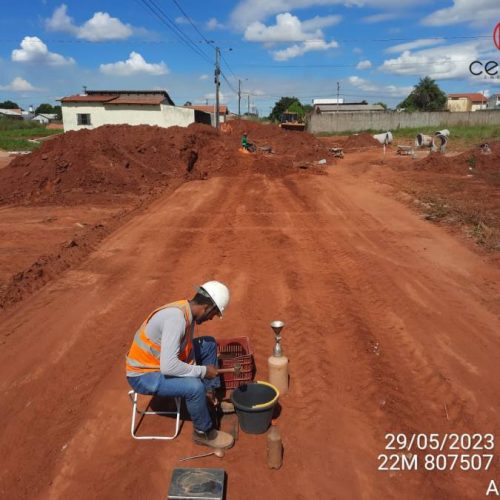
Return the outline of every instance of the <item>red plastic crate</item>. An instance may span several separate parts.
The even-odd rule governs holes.
[[[248,337],[234,337],[236,338],[225,339],[217,341],[217,348],[220,368],[233,368],[237,363],[241,365],[241,370],[238,376],[233,373],[224,373],[220,375],[222,384],[225,389],[230,390],[234,389],[245,383],[252,381],[255,373],[254,361],[253,356],[253,351]]]

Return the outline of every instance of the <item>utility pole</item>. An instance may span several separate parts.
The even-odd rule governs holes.
[[[337,82],[337,114],[339,110],[339,98],[340,88],[340,84],[341,83]]]
[[[238,116],[240,119],[241,115],[241,79],[238,79],[238,84],[239,82],[238,89]]]
[[[215,70],[214,74],[215,76],[214,83],[215,81],[216,90],[215,95],[216,93],[215,114],[216,114],[215,119],[216,129],[219,129],[219,99],[220,77],[221,72],[220,67],[220,51],[219,47],[216,47]]]
[[[250,114],[250,94],[247,94],[247,113],[249,117]]]

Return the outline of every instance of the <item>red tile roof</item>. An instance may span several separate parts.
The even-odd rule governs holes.
[[[190,105],[184,107],[188,108],[193,109],[200,111],[202,111],[208,113],[214,113],[215,111],[215,106],[213,105]],[[219,108],[219,114],[226,114],[229,112],[227,106],[225,105],[220,105]]]
[[[483,103],[487,101],[487,98],[483,95],[479,93],[453,93],[448,95],[449,98],[468,98],[473,102],[481,102]]]
[[[74,95],[67,97],[65,97],[60,100],[62,102],[106,102],[114,99],[118,97],[118,95],[82,95],[76,94],[78,95]]]
[[[118,105],[122,104],[133,105],[158,105],[164,102],[165,100],[164,96],[152,97],[142,97],[124,96],[120,96],[116,98],[106,103],[106,104],[111,105]]]
[[[164,103],[171,105],[175,105],[166,91],[162,90],[155,91],[147,90],[118,90],[114,91],[106,90],[94,91],[88,90],[85,95],[78,94],[60,99],[62,103],[78,102],[87,103],[100,102],[108,104],[146,105],[157,105]]]

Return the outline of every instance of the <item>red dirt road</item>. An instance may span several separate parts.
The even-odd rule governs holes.
[[[200,451],[191,442],[191,423],[186,421],[179,437],[171,443],[138,442],[129,438],[130,408],[124,371],[124,357],[136,328],[154,306],[193,294],[192,285],[214,277],[230,284],[233,300],[225,318],[201,326],[197,333],[225,337],[248,335],[256,349],[257,379],[267,377],[267,358],[272,349],[271,319],[285,320],[284,349],[290,360],[291,386],[278,420],[285,446],[284,466],[278,471],[267,469],[265,457],[266,436],[243,435],[222,460],[212,457],[191,462],[196,467],[224,467],[228,475],[228,499],[478,498],[484,495],[490,479],[500,479],[497,457],[489,472],[424,471],[423,451],[418,453],[418,471],[378,471],[387,433],[492,433],[500,439],[498,360],[500,356],[500,271],[440,228],[427,223],[397,201],[387,197],[369,177],[355,177],[342,165],[327,176],[297,175],[275,180],[261,175],[213,178],[184,184],[173,193],[162,197],[111,235],[83,262],[3,314],[0,355],[2,404],[0,496],[6,498],[88,499],[165,498],[173,468],[181,465],[177,459]],[[142,429],[161,430],[172,421],[154,417]]]

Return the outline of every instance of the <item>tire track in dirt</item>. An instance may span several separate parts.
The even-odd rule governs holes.
[[[22,363],[3,362],[8,377],[3,378],[0,388],[10,410],[21,415],[19,428],[15,430],[5,428],[0,437],[5,447],[10,450],[13,463],[22,457],[26,448],[35,450],[30,459],[32,474],[23,474],[23,484],[34,485],[39,491],[49,471],[58,458],[58,452],[85,418],[85,411],[77,414],[71,409],[68,416],[60,412],[59,407],[84,407],[108,371],[108,367],[116,362],[122,363],[123,355],[137,326],[151,308],[169,299],[163,297],[168,286],[181,289],[186,287],[181,276],[166,285],[158,283],[159,279],[172,274],[171,269],[184,260],[186,249],[191,249],[197,259],[195,243],[200,234],[182,231],[180,236],[174,232],[167,248],[151,245],[150,239],[165,231],[174,230],[179,218],[179,213],[162,213],[161,201],[150,210],[168,221],[164,228],[147,223],[148,216],[138,218],[144,222],[141,230],[144,235],[132,241],[128,237],[130,225],[120,230],[107,240],[102,249],[94,254],[83,267],[82,274],[95,276],[86,286],[82,281],[82,287],[89,296],[83,300],[79,290],[72,283],[53,282],[33,299],[40,317],[45,316],[43,309],[54,310],[53,301],[60,297],[65,306],[59,308],[61,313],[53,331],[40,342],[35,352],[29,347],[37,330],[30,322],[22,319],[22,306],[18,315],[14,313],[5,324],[6,329],[14,332],[2,350],[5,354],[12,348],[27,352]],[[133,312],[134,321],[127,331],[114,332],[110,336],[106,324],[113,324],[112,312],[124,302],[128,303],[126,309]],[[91,315],[94,301],[99,304],[94,318],[90,317],[79,328],[72,324],[76,309],[80,307]],[[37,381],[47,380],[53,371],[73,375],[60,379],[58,386],[38,387]],[[51,437],[50,454],[38,444],[48,425],[58,431]],[[144,269],[158,265],[158,269],[152,278],[150,290],[144,290],[141,277]],[[179,226],[196,226],[200,217],[199,213],[186,210]],[[99,297],[108,288],[122,296],[114,296],[111,311]],[[10,478],[4,477],[8,485],[22,477],[14,473]],[[132,278],[136,283],[128,291],[125,285]],[[117,336],[121,338],[122,349],[116,350]],[[33,331],[26,336],[19,332],[31,327]],[[153,265],[143,262],[139,258],[151,259]],[[175,192],[171,203],[179,203]],[[135,289],[147,295],[138,297]],[[84,380],[80,379],[78,373],[85,373]],[[30,411],[22,411],[27,403]],[[17,488],[22,496],[23,485]],[[69,297],[78,297],[73,303]],[[67,279],[71,282],[74,272]],[[24,493],[29,495],[28,485]],[[59,330],[63,335],[54,335]],[[61,332],[72,332],[68,336]],[[201,200],[199,210],[203,211]],[[33,415],[39,415],[34,422]],[[184,206],[190,203],[185,199]]]
[[[377,472],[377,455],[383,452],[385,432],[448,432],[462,429],[476,433],[499,426],[493,407],[485,409],[485,401],[496,394],[495,387],[478,390],[478,386],[492,369],[499,351],[491,314],[473,299],[467,314],[461,315],[466,296],[460,286],[468,269],[455,271],[452,254],[447,265],[424,257],[409,243],[408,234],[441,244],[447,239],[404,214],[388,213],[383,221],[384,202],[361,184],[358,199],[335,178],[299,176],[274,181],[261,174],[188,183],[110,236],[84,264],[15,307],[6,325],[14,332],[0,359],[7,375],[0,385],[7,412],[14,412],[0,436],[11,460],[0,479],[0,493],[15,491],[20,499],[37,490],[42,498],[154,498],[163,496],[178,458],[198,452],[190,440],[191,424],[186,422],[179,438],[169,443],[134,442],[128,435],[130,409],[122,360],[137,326],[154,306],[193,293],[189,285],[214,277],[230,284],[233,298],[227,316],[203,326],[199,333],[221,337],[248,335],[254,347],[259,378],[267,378],[267,359],[274,343],[269,321],[284,319],[284,349],[290,360],[291,392],[283,398],[279,422],[285,445],[285,464],[279,473],[268,470],[265,461],[265,436],[240,435],[239,443],[223,458],[232,498],[401,498],[459,498],[483,493],[483,475]],[[162,431],[168,418],[145,422],[145,430]],[[210,457],[196,462],[199,467],[222,465]],[[449,422],[440,404],[444,396],[449,404]],[[466,350],[467,335],[479,341]],[[396,221],[407,218],[413,224],[407,228]],[[40,337],[37,325],[48,325]],[[479,360],[485,365],[473,371]]]
[[[377,262],[351,247],[344,247],[340,245],[334,245],[330,252],[324,251],[321,257],[324,262],[331,262],[330,268],[342,269],[342,274],[338,274],[333,281],[335,287],[340,288],[341,296],[351,298],[342,306],[350,323],[354,320],[358,326],[356,330],[359,350],[375,347],[374,351],[376,363],[371,363],[372,376],[379,388],[367,394],[369,399],[375,399],[378,391],[384,391],[389,397],[385,397],[384,412],[386,416],[392,414],[392,429],[401,428],[401,422],[405,431],[421,431],[427,427],[427,432],[445,431],[448,426],[442,424],[444,410],[442,402],[447,401],[450,408],[453,408],[451,423],[455,425],[455,430],[461,429],[473,432],[482,427],[483,432],[491,428],[485,419],[474,418],[471,409],[467,410],[464,399],[435,365],[430,352],[424,352],[409,334],[401,318],[411,317],[410,310],[415,308],[390,277],[390,273]],[[396,356],[388,361],[384,351],[385,345],[370,332],[392,335],[390,351],[395,351]],[[351,214],[357,228],[370,221],[370,216],[359,217],[355,214]],[[427,417],[430,421],[426,424],[422,420],[421,403],[427,403],[431,412]],[[409,367],[413,374],[409,381],[400,376],[401,366]],[[341,196],[334,196],[334,201],[336,210],[342,200]],[[352,307],[355,303],[363,319],[352,311]],[[312,198],[304,201],[309,208],[315,202]],[[341,237],[337,241],[347,241]],[[475,419],[476,426],[471,427]]]

